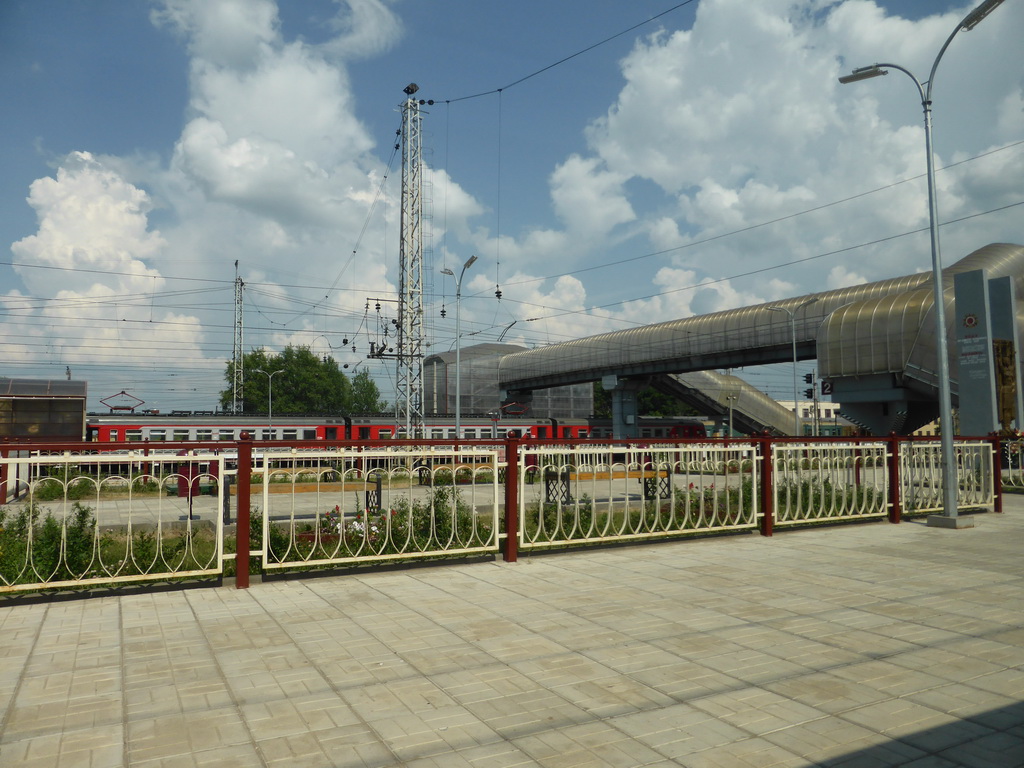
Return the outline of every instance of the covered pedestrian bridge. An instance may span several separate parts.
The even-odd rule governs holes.
[[[938,374],[934,298],[931,271],[907,276],[598,335],[508,355],[499,362],[498,381],[506,402],[528,402],[533,390],[599,380],[612,392],[616,436],[635,437],[637,392],[650,385],[674,393],[709,415],[719,415],[732,405],[740,429],[749,432],[767,430],[782,434],[792,432],[793,413],[737,378],[724,376],[716,370],[793,361],[794,349],[798,360],[817,359],[819,376],[829,384],[845,418],[876,434],[909,433],[934,420],[938,414]],[[1009,277],[1018,308],[1024,295],[1024,245],[998,243],[984,246],[943,270],[946,328],[950,351],[955,350],[955,275],[982,269],[988,279]],[[955,353],[949,361],[953,406],[958,405],[958,367]],[[1018,337],[1024,317],[1014,309]]]

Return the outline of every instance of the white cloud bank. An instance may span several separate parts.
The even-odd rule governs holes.
[[[469,328],[501,328],[518,319],[512,339],[540,343],[917,271],[926,261],[927,237],[909,237],[749,278],[722,279],[926,227],[924,181],[923,174],[923,131],[912,83],[898,72],[879,80],[840,87],[837,75],[878,60],[896,61],[925,77],[933,56],[968,6],[914,21],[892,16],[872,0],[702,0],[692,30],[660,31],[641,37],[621,63],[622,81],[601,118],[577,127],[581,146],[550,170],[550,219],[504,228],[500,246],[505,300],[500,310],[466,302]],[[401,42],[402,22],[388,3],[377,0],[340,2],[331,39],[318,45],[285,38],[271,0],[167,0],[153,15],[154,22],[180,36],[190,55],[190,106],[169,162],[74,153],[30,191],[40,230],[12,246],[18,262],[106,273],[20,269],[28,295],[63,301],[41,306],[12,291],[4,301],[20,308],[6,330],[33,340],[74,308],[61,344],[73,346],[85,317],[96,340],[96,357],[130,365],[122,323],[101,322],[125,313],[135,322],[154,321],[148,332],[167,351],[214,371],[201,391],[207,402],[221,385],[217,373],[231,352],[230,280],[235,259],[244,262],[259,344],[317,342],[337,351],[336,329],[368,328],[363,309],[368,295],[395,289],[397,264],[396,219],[366,227],[391,147],[378,147],[356,111],[347,61],[385,55]],[[971,158],[1024,138],[1023,51],[1016,33],[1024,27],[1024,4],[1007,3],[987,22],[953,42],[936,77],[937,165],[965,162],[939,174],[941,217],[949,221],[1020,202],[1024,154],[1018,146],[976,161]],[[427,173],[446,192],[445,234],[435,219],[434,242],[454,253],[494,254],[499,247],[485,221],[495,202],[475,199],[442,169]],[[942,233],[947,264],[991,240],[1022,241],[1019,208],[948,225]],[[169,289],[164,275],[221,281],[217,298],[187,311],[144,298]],[[668,249],[615,270],[567,272]],[[495,286],[483,272],[468,276],[467,288],[487,295]],[[49,348],[31,340],[17,354],[44,362]],[[837,205],[828,204],[886,186],[885,190]]]

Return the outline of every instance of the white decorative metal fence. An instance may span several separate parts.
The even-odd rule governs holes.
[[[137,452],[45,455],[13,451],[0,459],[0,470],[5,478],[0,516],[0,593],[217,575],[223,571],[223,529],[222,516],[224,463],[221,457],[146,455]]]
[[[657,538],[687,534],[749,530],[757,526],[759,506],[758,460],[753,445],[716,443],[645,446],[548,445],[523,447],[519,476],[519,546],[525,549],[593,542]]]
[[[255,487],[262,494],[260,553],[267,571],[301,567],[342,565],[360,562],[417,559],[498,551],[499,515],[498,455],[496,450],[476,450],[469,454],[452,448],[409,445],[399,449],[334,450],[284,454],[263,452],[257,462]]]
[[[904,514],[919,514],[943,511],[941,443],[937,440],[919,441],[901,441],[899,450],[900,464],[900,496]],[[994,502],[995,487],[992,443],[985,441],[958,441],[953,445],[957,472],[957,506],[963,508],[991,507]]]
[[[941,451],[939,441],[899,439],[761,439],[604,444],[586,440],[558,442],[510,439],[496,443],[444,441],[281,445],[242,440],[235,443],[104,444],[102,448],[0,447],[0,593],[222,576],[234,558],[238,587],[247,586],[250,573],[503,553],[513,561],[518,551],[756,530],[769,535],[774,527],[875,519],[942,510]],[[984,440],[956,441],[959,508],[998,508],[993,444]],[[1024,486],[1019,442],[1001,451],[1005,484]]]
[[[1003,485],[1008,488],[1017,489],[1024,489],[1024,440],[1018,439],[1001,441],[1001,454],[998,458],[1001,462],[1001,476]]]
[[[834,522],[885,517],[888,512],[887,488],[889,479],[887,443],[806,441],[778,443],[773,446],[773,468],[772,481],[774,525],[780,527],[806,524],[812,522]]]

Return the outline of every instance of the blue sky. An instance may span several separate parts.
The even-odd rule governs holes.
[[[448,351],[454,338],[454,283],[439,272],[478,255],[462,289],[465,342],[504,340],[533,345],[925,270],[929,266],[921,113],[912,82],[900,75],[840,87],[836,76],[878,60],[903,64],[923,79],[942,43],[972,3],[845,0],[541,1],[296,0],[278,5],[270,0],[8,0],[0,5],[0,94],[6,107],[0,188],[1,375],[52,378],[71,373],[89,382],[90,408],[122,389],[158,408],[212,408],[231,352],[234,261],[246,283],[245,347],[303,344],[352,366],[368,366],[387,395],[393,387],[394,365],[364,360],[369,342],[379,336],[398,283],[398,164],[389,167],[405,84],[416,81],[425,100],[424,137],[430,183],[431,247],[424,270],[429,350]],[[1024,242],[1020,203],[1024,200],[1024,56],[1017,33],[1024,27],[1024,2],[1007,0],[986,22],[954,39],[935,77],[935,140],[939,178],[944,262],[949,264],[988,242]],[[742,371],[753,384],[782,399],[792,387],[788,368]],[[609,41],[518,83],[523,78],[615,35]]]

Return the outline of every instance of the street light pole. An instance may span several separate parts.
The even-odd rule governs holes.
[[[268,376],[268,431],[272,432],[272,380],[273,376],[284,371],[284,369],[279,369],[272,372],[268,372],[261,369],[254,369],[258,372]]]
[[[934,61],[927,82],[922,84],[909,69],[890,63],[880,63],[855,69],[850,75],[838,78],[840,83],[845,84],[888,74],[888,69],[895,69],[907,75],[916,85],[923,109],[926,150],[927,183],[929,204],[929,225],[935,311],[940,432],[944,515],[954,521],[958,518],[957,501],[957,470],[955,461],[947,337],[941,263],[932,136],[932,94],[936,70],[940,60],[955,36],[962,30],[972,30],[1004,0],[985,0],[963,19],[945,41]]]
[[[734,432],[733,425],[733,420],[734,404],[739,397],[735,394],[730,393],[725,396],[728,402],[728,436],[729,438],[733,437]]]
[[[462,439],[461,422],[461,287],[464,275],[467,269],[473,265],[478,259],[474,254],[465,262],[456,281],[456,389],[455,412],[455,426],[457,439]],[[448,268],[443,268],[441,272],[455,278],[454,272]]]
[[[793,436],[800,436],[800,421],[798,397],[798,375],[797,371],[798,365],[795,318],[797,311],[819,300],[815,297],[803,302],[792,310],[782,306],[774,306],[768,307],[768,311],[784,312],[789,316],[791,329],[793,371],[792,372],[793,379],[794,429]]]

